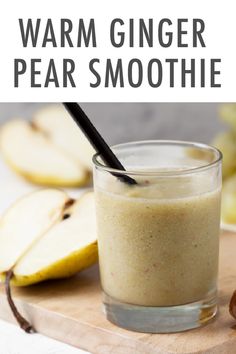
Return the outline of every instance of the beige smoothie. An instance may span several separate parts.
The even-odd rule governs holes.
[[[177,178],[172,176],[167,178],[142,178],[138,180],[138,185],[130,186],[109,175],[104,183],[96,186],[96,195],[100,267],[102,286],[106,294],[119,301],[132,304],[147,306],[167,306],[185,304],[204,299],[208,294],[216,289],[216,283],[218,267],[219,226],[220,214],[220,190],[213,187],[210,179],[202,174],[198,178],[187,175]]]

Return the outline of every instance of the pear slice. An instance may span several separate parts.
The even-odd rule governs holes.
[[[14,170],[32,182],[43,185],[48,185],[68,187],[73,186],[80,186],[86,184],[90,178],[90,175],[83,165],[81,164],[65,152],[53,144],[47,134],[38,129],[34,125],[22,120],[13,120],[3,125],[3,126],[0,132],[0,147],[4,158],[12,168]]]
[[[95,151],[84,135],[76,125],[76,124],[62,105],[50,105],[38,111],[35,115],[33,120],[33,124],[48,135],[53,143],[74,158],[78,162],[83,164],[86,169],[91,170],[92,168],[92,157]]]
[[[23,197],[7,210],[0,221],[0,273],[6,272],[12,268],[23,254],[31,247],[38,238],[48,230],[52,225],[56,223],[63,213],[64,207],[68,202],[69,198],[63,191],[57,190],[40,190],[29,194]]]
[[[63,218],[39,239],[39,241],[30,249],[25,254],[16,265],[13,270],[14,277],[12,279],[14,285],[23,286],[39,282],[47,279],[68,277],[89,266],[97,262],[97,241],[96,232],[95,209],[94,194],[91,192],[85,194],[66,211]]]

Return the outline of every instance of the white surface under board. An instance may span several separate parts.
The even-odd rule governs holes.
[[[5,322],[0,319],[0,353],[3,354],[84,354],[88,353],[84,351],[65,344],[49,338],[45,336],[38,334],[28,334],[24,333],[21,329],[14,325]]]

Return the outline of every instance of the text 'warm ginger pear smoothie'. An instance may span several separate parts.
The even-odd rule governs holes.
[[[221,177],[221,154],[215,149],[206,145],[181,142],[151,141],[119,145],[114,148],[114,152],[126,168],[129,176],[136,180],[137,184],[131,185],[118,178],[117,172],[103,166],[98,154],[94,157],[95,167],[94,176],[96,200],[100,273],[104,296],[105,309],[108,319],[122,327],[143,332],[173,332],[198,327],[216,314],[216,296],[218,265],[220,209]]]

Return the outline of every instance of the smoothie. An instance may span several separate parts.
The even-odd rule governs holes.
[[[138,184],[134,186],[130,186],[120,181],[109,174],[103,184],[98,183],[95,189],[96,193],[99,253],[99,258],[102,286],[105,293],[118,301],[131,304],[145,306],[169,306],[186,304],[201,300],[215,293],[218,268],[219,231],[220,209],[220,189],[213,186],[211,179],[202,174],[193,178],[191,174],[180,177],[147,178],[139,177]]]

